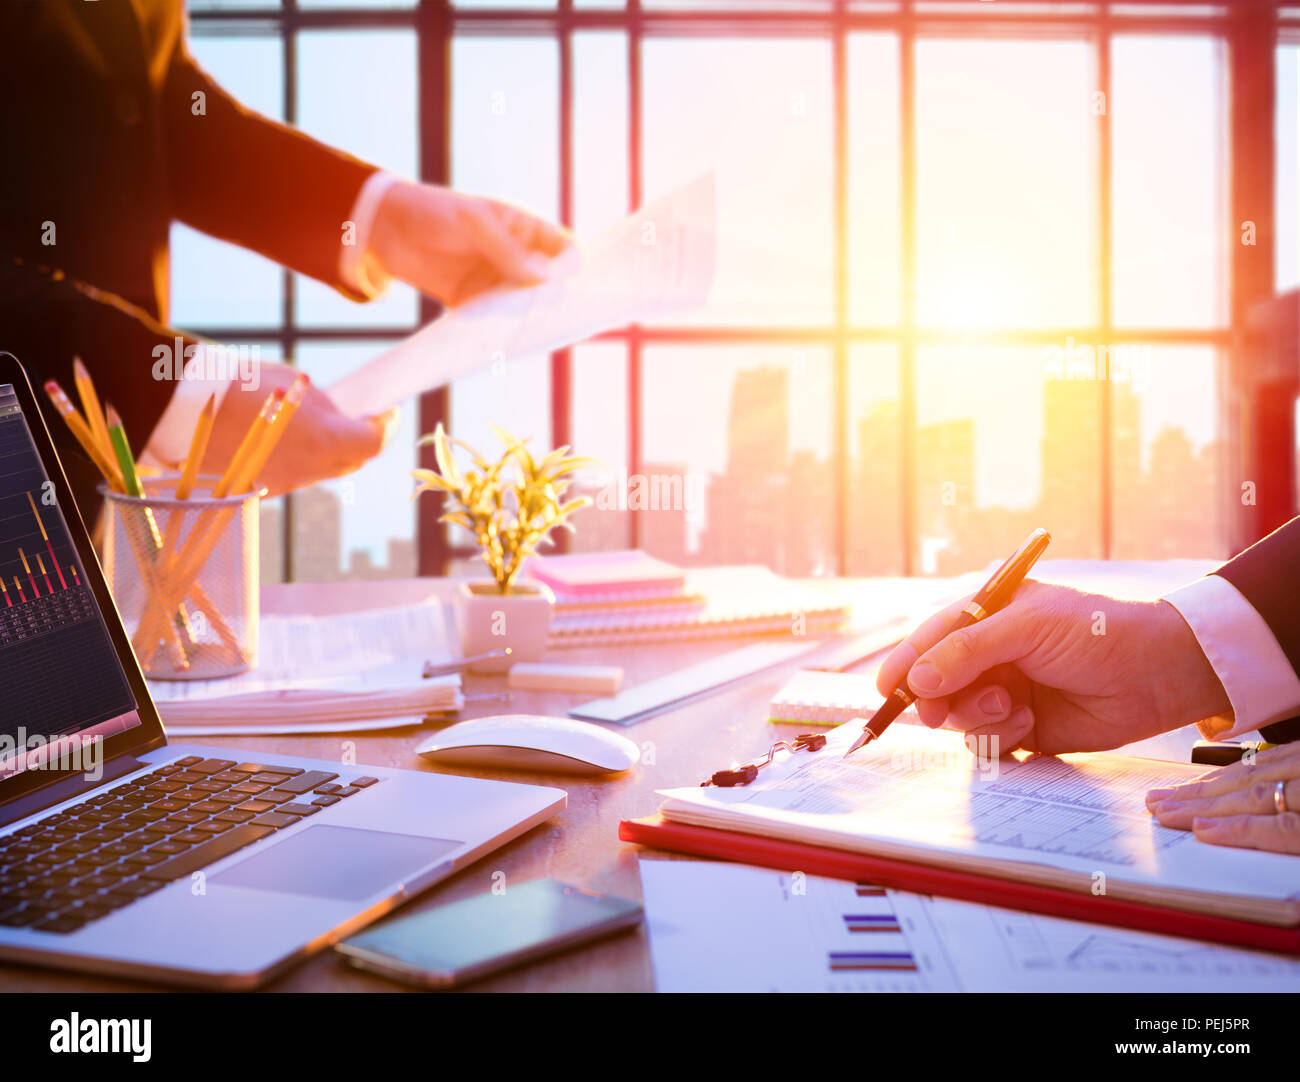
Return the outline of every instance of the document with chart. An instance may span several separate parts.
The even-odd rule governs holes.
[[[660,992],[753,991],[786,992],[1079,992],[1300,991],[1300,959],[1097,925],[884,888],[874,885],[716,862],[641,859],[639,863],[656,988]]]
[[[707,299],[714,275],[716,236],[715,181],[710,173],[643,207],[590,243],[579,242],[553,260],[546,280],[530,287],[494,289],[459,306],[331,386],[327,392],[339,407],[355,417],[376,413],[475,370],[557,349],[630,322],[657,318],[700,305]]]
[[[937,865],[988,875],[1281,925],[1300,924],[1300,881],[1294,856],[1206,845],[1187,832],[1161,827],[1147,812],[1143,797],[1149,789],[1198,776],[1202,767],[1109,754],[996,758],[970,754],[958,733],[899,723],[846,761],[842,755],[861,729],[861,722],[851,722],[832,731],[822,752],[792,754],[744,788],[699,787],[665,790],[661,814],[668,820]]]

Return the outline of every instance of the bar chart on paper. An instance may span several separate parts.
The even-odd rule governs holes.
[[[0,385],[0,696],[5,724],[37,728],[49,736],[120,718],[136,707],[89,587],[85,583],[71,539],[12,389]]]
[[[959,986],[941,944],[924,915],[903,895],[869,884],[858,884],[728,864],[642,860],[640,866],[658,991],[804,991],[897,993],[948,990]]]
[[[656,984],[658,991],[914,992],[933,991],[1300,991],[1300,959],[1224,947],[840,881],[733,864],[692,861],[641,860],[640,865]]]

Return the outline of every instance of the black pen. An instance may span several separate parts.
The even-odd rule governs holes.
[[[1031,569],[1050,543],[1051,536],[1045,529],[1034,530],[1011,557],[1006,560],[960,613],[945,633],[944,637],[984,619],[1007,605]],[[845,754],[844,758],[878,737],[916,698],[907,687],[907,673],[867,723],[861,735]]]

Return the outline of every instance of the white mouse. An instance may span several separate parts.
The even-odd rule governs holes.
[[[639,762],[640,749],[630,739],[598,725],[570,719],[535,715],[514,714],[479,718],[455,724],[430,736],[416,747],[417,753],[436,762],[449,765],[472,765],[510,769],[593,775],[623,772]]]

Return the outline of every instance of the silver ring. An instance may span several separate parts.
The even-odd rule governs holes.
[[[1289,810],[1287,804],[1285,796],[1285,781],[1278,781],[1275,786],[1273,797],[1274,806],[1276,814],[1281,814],[1285,813]]]

